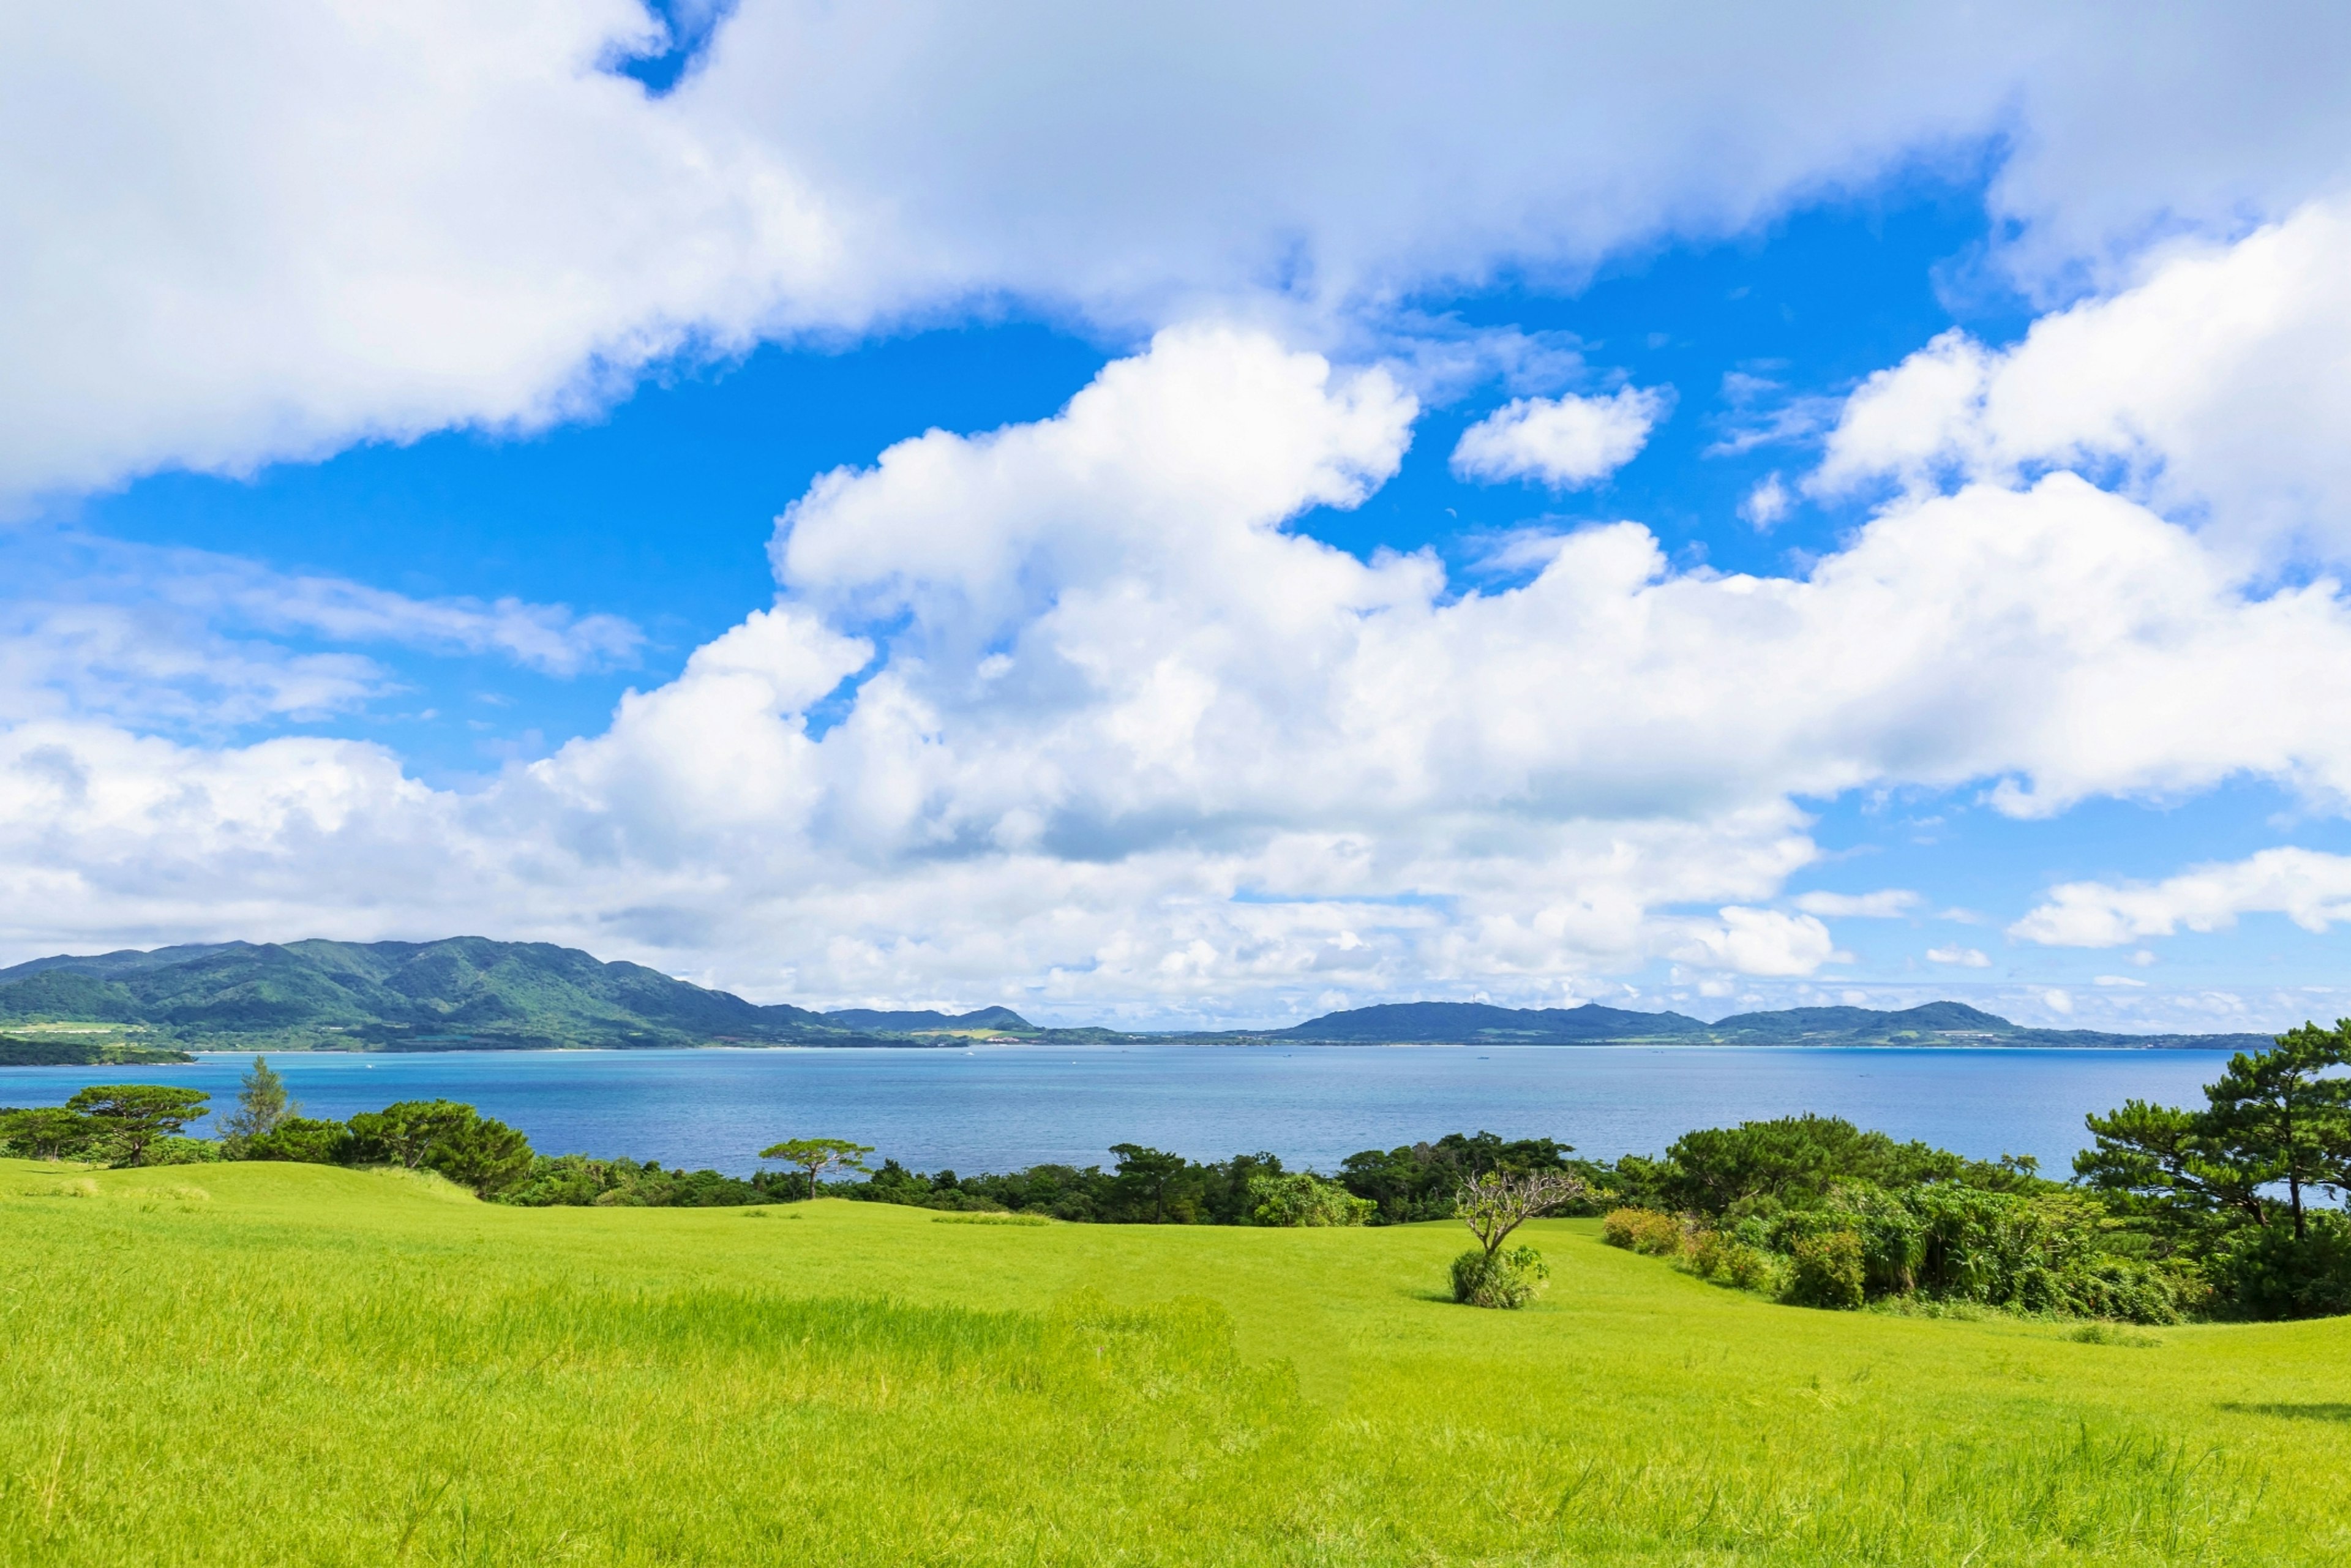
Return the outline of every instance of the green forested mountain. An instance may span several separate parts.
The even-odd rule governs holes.
[[[461,937],[426,943],[230,943],[39,959],[0,971],[0,1036],[26,1037],[29,1026],[66,1022],[120,1026],[107,1051],[144,1048],[474,1050],[719,1044],[904,1045],[985,1033],[1073,1044],[1173,1038],[1198,1042],[1457,1043],[1533,1044],[2159,1046],[2262,1049],[2268,1037],[2126,1035],[2028,1029],[1958,1002],[1939,1001],[1900,1011],[1815,1007],[1733,1015],[1710,1025],[1683,1014],[1587,1006],[1527,1009],[1453,1001],[1386,1004],[1332,1013],[1286,1030],[1161,1037],[1092,1029],[1039,1030],[1001,1006],[963,1013],[856,1009],[820,1013],[788,1005],[761,1006],[638,966],[550,945]],[[98,1050],[76,1039],[41,1050]]]
[[[179,1044],[289,1048],[475,1049],[756,1043],[859,1044],[959,1030],[1029,1030],[1017,1013],[997,1008],[954,1020],[937,1013],[823,1015],[789,1005],[761,1006],[632,964],[602,962],[581,950],[461,936],[430,943],[235,943],[41,959],[0,971],[0,1023],[71,1020],[142,1026]]]

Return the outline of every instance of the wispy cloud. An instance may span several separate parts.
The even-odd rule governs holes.
[[[70,713],[173,727],[241,725],[267,716],[312,718],[358,706],[392,689],[391,674],[362,649],[402,648],[440,654],[486,655],[560,678],[631,661],[643,639],[624,619],[513,599],[418,598],[327,575],[282,573],[255,561],[211,552],[149,546],[25,527],[0,534],[0,566],[14,592],[0,607],[0,715],[16,717]]]
[[[1821,891],[1803,893],[1792,901],[1796,907],[1808,914],[1828,917],[1894,918],[1906,915],[1921,902],[1918,894],[1908,890],[1888,889],[1855,894]]]

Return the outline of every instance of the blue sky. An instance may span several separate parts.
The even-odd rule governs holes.
[[[2099,37],[2093,10],[2032,44],[1889,26],[1855,42],[1876,84],[1748,81],[1727,37],[1676,79],[1671,39],[1504,8],[1467,26],[1527,52],[1619,50],[1608,85],[1563,108],[1405,35],[1372,39],[1336,73],[1361,91],[1333,110],[1279,99],[1165,141],[1087,73],[1134,41],[1086,33],[958,72],[952,17],[922,10],[903,38],[844,42],[841,74],[925,107],[903,124],[776,50],[829,22],[785,3],[645,17],[622,5],[471,41],[516,72],[455,112],[464,172],[288,164],[282,134],[430,103],[471,22],[435,11],[388,57],[379,107],[242,97],[232,56],[89,156],[112,206],[24,204],[16,225],[47,242],[15,290],[19,440],[0,455],[14,818],[0,877],[17,895],[1,956],[215,937],[500,936],[562,940],[774,1000],[1015,1005],[1054,1020],[1266,1021],[1409,995],[1734,1009],[1957,995],[2039,1023],[2267,1029],[2335,1007],[2351,863],[2333,674],[2351,643],[2340,572],[2338,176],[2324,128],[2289,102],[2251,119],[2197,12],[2153,40],[2143,101],[2058,68]],[[1238,88],[1209,16],[1134,83],[1138,102],[1218,104]],[[119,218],[232,187],[262,194],[138,250]],[[1521,416],[1620,423],[1607,457],[1513,431]],[[176,175],[132,164],[139,133],[167,126],[189,150]],[[125,260],[96,284],[53,259],[113,246]],[[1516,470],[1478,470],[1473,434],[1520,442]],[[329,195],[340,180],[377,193],[368,220]]]

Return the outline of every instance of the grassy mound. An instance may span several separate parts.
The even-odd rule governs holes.
[[[1444,1286],[1460,1231],[942,1225],[925,1212],[840,1202],[737,1210],[515,1209],[482,1205],[436,1179],[281,1164],[103,1172],[0,1161],[0,1560],[11,1563],[2328,1563],[2351,1560],[2351,1528],[2330,1479],[2351,1456],[2351,1322],[2083,1334],[2079,1326],[1823,1313],[1768,1304],[1599,1243],[1593,1221],[1531,1225],[1552,1287],[1525,1312],[1458,1308]]]

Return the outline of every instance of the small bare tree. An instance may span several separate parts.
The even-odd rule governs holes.
[[[1516,1172],[1495,1170],[1465,1179],[1457,1194],[1457,1212],[1479,1241],[1487,1259],[1493,1259],[1510,1235],[1525,1222],[1591,1195],[1588,1183],[1568,1172],[1554,1170]]]

